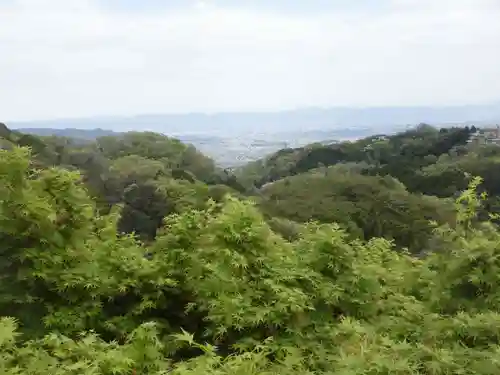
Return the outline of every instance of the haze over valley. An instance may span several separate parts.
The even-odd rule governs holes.
[[[60,135],[79,138],[95,139],[100,136],[129,131],[150,131],[162,133],[192,144],[211,157],[219,164],[226,167],[234,167],[287,147],[298,147],[317,142],[328,142],[359,139],[373,134],[390,134],[421,123],[445,126],[474,124],[479,125],[489,125],[500,123],[500,103],[495,104],[439,107],[389,107],[308,109],[270,112],[226,113],[205,114],[201,113],[162,115],[147,115],[128,117],[118,117],[67,119],[8,123],[12,127],[30,133],[41,135]]]

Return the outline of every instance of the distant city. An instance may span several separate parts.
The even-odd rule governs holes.
[[[234,167],[287,147],[297,147],[316,142],[331,142],[357,139],[371,135],[382,134],[392,134],[423,122],[440,127],[472,125],[494,127],[500,122],[500,103],[495,104],[439,107],[395,107],[306,109],[274,112],[250,113],[184,114],[144,115],[132,117],[83,118],[75,119],[63,119],[23,122],[7,122],[8,126],[30,133],[41,135],[57,135],[89,140],[108,135],[117,135],[122,132],[133,131],[153,131],[171,136],[192,144],[211,157],[222,167]]]

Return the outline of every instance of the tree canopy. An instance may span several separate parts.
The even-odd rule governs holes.
[[[92,145],[67,145],[54,154],[63,158],[48,159],[59,140],[36,139],[28,148],[20,135],[7,135],[10,146],[0,150],[0,368],[3,374],[80,375],[113,374],[244,375],[271,374],[497,374],[500,370],[500,235],[495,218],[487,215],[494,189],[486,178],[470,176],[464,188],[432,198],[406,186],[399,177],[365,172],[388,164],[355,161],[319,166],[275,182],[259,190],[243,193],[221,183],[205,182],[194,168],[177,171],[167,151],[144,151],[144,145],[137,146],[138,153],[116,151],[112,156]],[[473,173],[480,153],[495,161],[496,150],[479,149],[446,158],[442,153],[431,163],[419,158],[416,179],[424,180],[456,165]],[[116,201],[104,210],[105,192],[117,195]],[[436,137],[434,130],[425,127],[416,130]],[[81,166],[70,168],[75,153]],[[95,161],[80,156],[84,151]]]

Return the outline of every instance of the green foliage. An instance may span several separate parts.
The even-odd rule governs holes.
[[[327,167],[341,163],[354,162],[368,162],[374,168],[368,168],[367,173],[372,174],[390,175],[396,178],[413,190],[414,177],[415,171],[430,164],[438,157],[466,144],[472,130],[468,128],[446,128],[438,130],[427,125],[422,124],[414,129],[391,136],[378,135],[352,142],[345,142],[328,145],[310,145],[302,148],[281,150],[266,158],[250,163],[235,172],[247,185],[253,183],[259,187],[282,178],[307,172],[322,165]]]
[[[394,240],[398,247],[408,247],[412,253],[426,253],[436,241],[430,221],[440,224],[454,222],[453,208],[450,202],[458,192],[467,188],[471,175],[483,177],[483,184],[478,188],[489,196],[479,212],[478,220],[490,220],[488,213],[500,214],[500,185],[496,179],[500,152],[498,146],[466,146],[469,135],[474,132],[474,128],[450,128],[436,129],[424,123],[413,129],[390,136],[378,135],[352,142],[344,142],[328,145],[314,144],[302,148],[281,150],[270,156],[242,167],[236,173],[248,186],[253,184],[261,188],[253,192],[262,211],[270,218],[276,217],[300,223],[315,220],[325,223],[338,223],[354,238],[367,239],[381,237]]]
[[[263,211],[272,216],[282,217],[299,222],[314,220],[324,223],[338,223],[355,237],[366,238],[383,237],[393,239],[399,247],[408,247],[415,252],[420,252],[425,248],[428,240],[432,237],[433,227],[429,221],[436,221],[442,224],[453,219],[453,206],[443,201],[424,196],[409,193],[400,182],[387,176],[383,177],[367,176],[339,171],[335,167],[322,172],[303,174],[275,182],[262,189],[263,197],[260,201],[260,206]]]
[[[480,178],[472,178],[453,202],[412,193],[400,180],[384,175],[363,175],[366,166],[355,160],[330,167],[326,164],[302,174],[269,184],[251,202],[220,185],[207,186],[190,168],[171,169],[164,159],[169,151],[143,148],[133,136],[130,145],[116,147],[108,166],[101,164],[102,180],[112,186],[124,207],[102,214],[89,180],[98,176],[85,155],[90,149],[60,148],[61,166],[40,166],[37,152],[17,147],[0,151],[0,340],[0,371],[4,374],[70,375],[125,374],[225,375],[290,374],[396,374],[420,375],[470,374],[491,375],[500,373],[500,232],[494,221],[484,220],[484,203],[490,202]],[[444,134],[422,125],[408,147],[424,148],[425,141],[441,142]],[[369,167],[381,170],[388,142],[376,144],[378,163]],[[122,232],[152,233],[145,243]],[[416,258],[400,248],[406,244],[420,257]],[[78,163],[80,172],[66,168],[74,161]],[[156,141],[158,136],[147,134],[141,140]],[[415,165],[423,164],[427,149]],[[292,217],[302,224],[278,216]],[[307,152],[321,150],[317,145]],[[431,171],[420,167],[423,175]]]
[[[105,310],[108,302],[139,285],[162,285],[169,280],[151,274],[155,268],[144,257],[145,250],[130,238],[118,236],[116,226],[118,218],[114,213],[108,217],[100,217],[96,212],[92,201],[81,183],[77,173],[56,169],[34,171],[29,168],[28,152],[24,149],[16,149],[12,151],[0,151],[0,237],[2,241],[2,251],[0,293],[1,310],[22,320],[24,328],[32,334],[44,333],[45,329],[40,324],[68,333],[92,327],[119,329]],[[140,311],[129,310],[132,315]]]
[[[125,159],[121,165],[123,166],[126,160],[132,160],[137,165],[137,158],[141,158],[161,162],[165,168],[170,170],[178,168],[184,169],[190,172],[199,179],[206,182],[215,172],[215,166],[212,160],[199,153],[193,146],[186,145],[176,139],[170,138],[160,134],[149,132],[129,132],[120,137],[111,137],[113,136],[102,137],[97,140],[97,145],[106,157],[112,160],[128,157],[133,159]],[[130,167],[135,164],[129,164]]]
[[[133,132],[98,138],[95,142],[53,136],[41,137],[13,132],[5,126],[1,130],[5,139],[0,144],[1,148],[11,149],[13,145],[29,146],[32,152],[34,167],[45,168],[56,166],[69,170],[79,171],[100,212],[107,213],[116,205],[122,206],[119,230],[127,234],[133,233],[143,240],[152,241],[165,216],[173,212],[179,212],[188,207],[198,207],[204,205],[213,192],[217,201],[223,197],[217,190],[207,193],[206,190],[216,186],[226,186],[231,194],[246,191],[227,171],[217,169],[212,160],[202,154],[192,146],[160,134],[148,132]],[[182,180],[190,184],[178,183],[174,180]],[[192,198],[182,199],[188,196]]]

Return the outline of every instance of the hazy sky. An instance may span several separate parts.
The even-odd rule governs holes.
[[[211,0],[201,1],[179,0],[0,0],[0,120],[40,119],[44,118],[200,111],[266,110],[309,106],[458,104],[500,101],[500,0]]]

